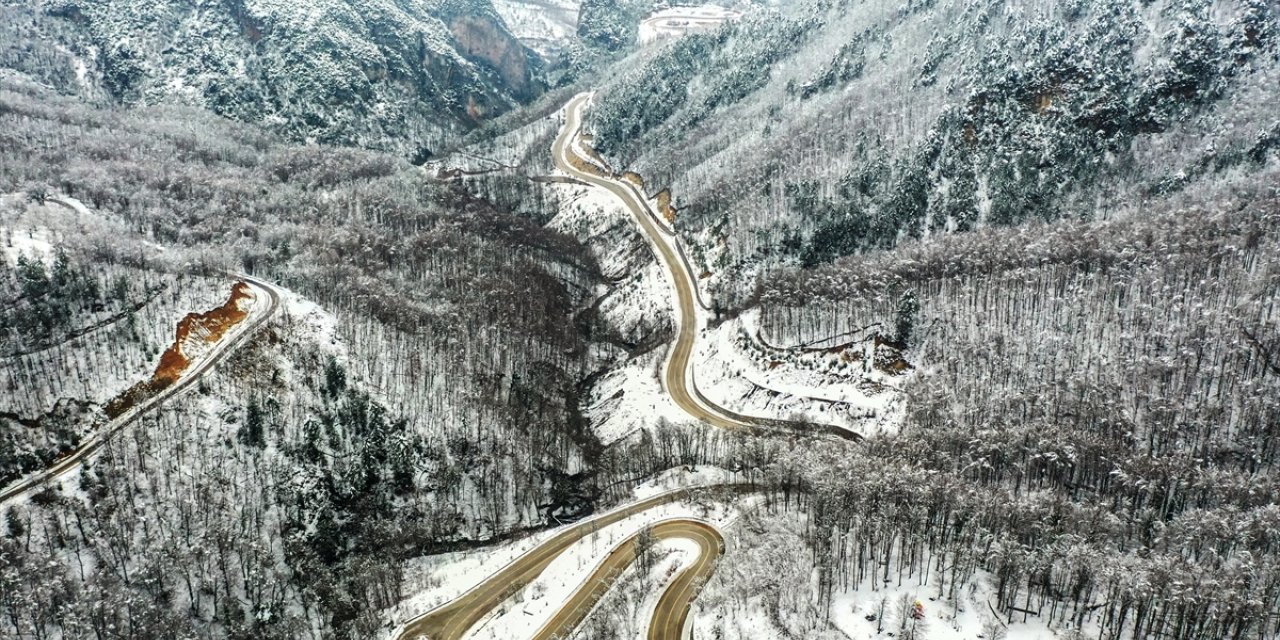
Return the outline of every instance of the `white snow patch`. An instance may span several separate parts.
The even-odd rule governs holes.
[[[668,470],[638,485],[632,492],[637,499],[644,499],[674,490],[695,487],[742,483],[743,479],[742,474],[711,465],[689,467],[679,467]]]
[[[346,361],[348,354],[346,344],[340,340],[337,328],[337,319],[326,311],[318,304],[294,292],[278,287],[275,288],[281,293],[281,305],[285,315],[295,321],[294,329],[301,333],[304,341],[308,341],[318,345],[321,350],[328,355],[332,355],[342,361]]]
[[[708,4],[696,7],[672,7],[656,11],[640,23],[638,39],[642,45],[695,32],[713,30],[728,21],[736,20],[741,17],[741,13],[716,5]]]
[[[720,503],[709,505],[678,502],[657,506],[603,528],[582,538],[559,555],[539,577],[481,621],[468,637],[490,639],[528,637],[537,631],[572,594],[613,548],[648,525],[676,518],[696,518],[722,528],[737,518],[737,509]],[[479,550],[424,557],[409,561],[405,570],[403,592],[414,594],[387,612],[386,617],[391,621],[378,638],[393,639],[404,624],[425,612],[445,604],[473,588],[516,559],[559,533],[561,529],[548,529],[519,540]]]
[[[44,227],[39,227],[23,230],[18,230],[0,226],[0,236],[3,240],[3,248],[6,259],[12,265],[16,266],[20,257],[24,256],[28,259],[35,259],[43,262],[47,265],[52,264],[54,257],[53,239],[50,230]]]
[[[693,367],[699,389],[712,401],[745,414],[784,419],[790,419],[841,426],[862,435],[897,431],[904,417],[905,403],[900,388],[903,377],[890,375],[872,366],[875,346],[870,342],[854,344],[838,355],[819,351],[796,352],[769,349],[757,341],[759,311],[754,309],[701,334],[697,342]]]
[[[987,603],[995,601],[994,590],[984,575],[974,577],[972,585],[963,588],[955,603],[937,597],[937,588],[933,586],[917,586],[914,580],[897,587],[895,582],[873,592],[868,586],[858,590],[835,594],[831,608],[831,622],[847,636],[855,640],[884,638],[886,632],[909,637],[913,627],[915,637],[926,637],[932,640],[969,640],[982,636],[986,628],[1006,627],[1005,621],[998,621]],[[1019,619],[1007,626],[1006,640],[1054,640],[1059,635],[1031,616],[1025,624]],[[923,608],[923,617],[918,620],[903,615],[905,607],[913,606],[917,600]],[[876,631],[882,624],[882,632]]]

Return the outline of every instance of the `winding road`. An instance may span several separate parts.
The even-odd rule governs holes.
[[[116,418],[96,429],[71,453],[58,460],[48,468],[16,482],[0,491],[0,505],[53,481],[76,469],[87,459],[99,450],[114,435],[149,411],[188,388],[244,343],[273,316],[279,305],[280,294],[270,284],[252,277],[237,275],[236,277],[254,289],[256,295],[265,295],[268,303],[267,310],[250,315],[249,319],[234,330],[234,334],[222,340],[207,354],[188,369],[179,380],[152,397],[140,403]]]
[[[742,14],[717,7],[675,7],[659,11],[640,22],[639,39],[642,44],[649,43],[694,32],[712,30],[726,22],[738,19]]]
[[[674,640],[682,637],[693,599],[714,570],[716,563],[724,548],[723,537],[715,527],[702,521],[682,518],[658,522],[647,529],[654,541],[681,539],[693,541],[698,547],[698,555],[691,565],[680,572],[660,596],[650,623],[647,636],[649,640]],[[607,593],[624,570],[638,559],[638,540],[643,532],[637,532],[615,547],[571,598],[535,636],[533,640],[554,640],[568,637],[585,619],[597,602]]]
[[[397,637],[401,640],[461,640],[492,610],[534,581],[554,559],[584,537],[644,511],[710,491],[744,491],[745,487],[729,485],[667,492],[569,526],[542,544],[518,558],[459,597],[407,623]],[[680,573],[660,599],[649,637],[653,640],[678,640],[698,585],[710,576],[723,547],[719,532],[709,525],[695,520],[682,519],[667,522],[660,537],[655,527],[654,537],[671,538],[688,538],[699,544],[700,554],[697,562]],[[634,559],[634,534],[612,551],[594,575],[567,601],[538,633],[537,638],[567,637],[613,582],[610,578],[606,584],[599,582],[600,577],[629,565]],[[671,629],[676,629],[675,635],[662,635]]]
[[[684,412],[697,419],[717,427],[729,429],[756,429],[761,421],[730,411],[707,400],[692,381],[691,358],[700,325],[695,299],[696,282],[691,269],[669,242],[665,241],[652,210],[631,185],[620,180],[584,171],[575,166],[573,144],[581,130],[582,112],[591,94],[579,94],[566,105],[565,124],[553,146],[553,159],[556,167],[570,176],[594,186],[606,189],[622,201],[660,259],[670,277],[674,289],[678,331],[664,367],[663,381],[667,392]],[[577,155],[576,162],[591,162]]]
[[[633,183],[611,176],[611,172],[574,150],[582,125],[582,113],[591,96],[587,93],[574,97],[565,108],[565,123],[552,148],[556,169],[579,181],[608,191],[621,200],[669,275],[674,293],[678,331],[663,368],[662,379],[666,391],[684,412],[698,420],[723,429],[796,434],[829,434],[856,441],[859,436],[834,425],[802,423],[743,415],[712,402],[697,389],[691,364],[695,343],[704,320],[698,313],[698,290],[693,271],[674,237],[665,236],[657,215]],[[461,596],[405,624],[397,639],[461,640],[501,603],[530,584],[560,555],[585,536],[604,527],[657,506],[688,497],[690,489],[660,495],[571,526],[515,560]],[[683,640],[690,608],[724,549],[722,535],[710,524],[694,520],[682,519],[658,523],[651,531],[658,539],[681,538],[693,541],[700,549],[698,560],[677,575],[661,595],[648,629],[648,640]],[[636,560],[636,533],[610,552],[590,577],[534,636],[535,640],[569,638],[626,567]]]
[[[762,432],[767,431],[807,435],[824,434],[855,441],[861,440],[861,436],[838,425],[802,422],[744,415],[717,404],[705,397],[697,387],[691,360],[696,340],[703,323],[697,312],[698,286],[694,273],[676,239],[663,233],[657,214],[633,184],[624,180],[583,170],[578,165],[595,164],[573,150],[582,125],[582,112],[592,95],[587,92],[574,97],[565,108],[565,123],[553,146],[553,158],[556,168],[578,180],[607,190],[621,200],[664,266],[674,288],[678,331],[664,367],[663,381],[666,391],[683,411],[694,418],[720,428]]]

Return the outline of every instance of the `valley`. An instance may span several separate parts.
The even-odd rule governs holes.
[[[1279,10],[1268,0],[924,1],[795,0],[676,5],[648,0],[329,0],[311,5],[46,0],[0,6],[0,481],[0,639],[751,640],[1266,640],[1280,634],[1280,217]]]

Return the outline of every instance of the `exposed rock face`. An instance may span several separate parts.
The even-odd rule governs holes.
[[[461,53],[469,59],[483,61],[494,68],[515,97],[525,100],[536,92],[528,52],[521,43],[492,18],[476,16],[459,16],[451,21],[450,29]]]
[[[407,0],[315,0],[303,3],[277,0],[58,0],[27,10],[49,40],[62,40],[105,92],[123,104],[178,102],[200,105],[235,119],[261,123],[297,139],[374,147],[412,156],[437,147],[479,123],[537,96],[543,89],[540,60],[511,35],[488,0],[411,1]]]

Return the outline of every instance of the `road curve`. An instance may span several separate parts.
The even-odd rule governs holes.
[[[639,226],[668,272],[676,293],[676,313],[678,321],[678,332],[664,368],[664,386],[679,407],[693,417],[718,427],[729,429],[750,429],[758,425],[747,417],[736,414],[705,400],[689,380],[689,367],[699,324],[695,308],[694,288],[696,284],[690,270],[668,243],[664,241],[648,207],[635,192],[619,181],[580,170],[571,162],[572,144],[580,131],[583,108],[590,94],[581,94],[572,99],[565,108],[566,121],[553,146],[553,160],[558,169],[579,180],[607,190],[620,199],[630,212],[633,219]]]
[[[226,357],[244,343],[273,316],[279,305],[280,294],[273,286],[261,280],[238,274],[237,279],[250,285],[258,292],[266,295],[269,305],[265,311],[251,316],[244,327],[238,329],[235,335],[221,342],[182,376],[178,381],[167,387],[155,396],[138,404],[125,413],[96,429],[73,452],[58,460],[48,468],[16,482],[0,491],[0,505],[42,486],[74,470],[95,453],[115,434],[138,419],[148,411],[188,388]]]
[[[578,168],[574,163],[595,164],[575,153],[572,146],[581,128],[582,111],[591,94],[579,94],[565,107],[565,123],[553,145],[553,162],[560,171],[581,182],[608,190],[622,201],[670,276],[676,295],[677,335],[664,366],[663,384],[680,409],[696,419],[720,428],[758,432],[763,430],[826,433],[857,440],[857,435],[832,425],[806,424],[742,415],[715,404],[700,393],[693,379],[691,356],[701,323],[697,313],[697,282],[676,240],[664,241],[661,224],[641,193],[629,183]],[[397,640],[461,640],[492,610],[536,579],[556,557],[589,533],[656,506],[689,496],[691,489],[656,496],[569,527],[501,569],[459,597],[406,623]],[[725,547],[720,533],[709,524],[691,520],[677,520],[653,527],[656,538],[687,538],[698,544],[701,552],[696,563],[680,573],[660,597],[649,627],[648,640],[681,640],[692,603]],[[635,535],[618,546],[536,635],[535,640],[569,637],[613,584],[620,571],[635,560]]]
[[[747,492],[751,487],[737,485],[723,485],[693,489],[682,489],[664,493],[569,526],[539,546],[519,557],[457,598],[408,622],[397,636],[398,640],[414,640],[425,638],[432,640],[461,640],[482,618],[508,598],[524,588],[540,575],[553,560],[576,542],[601,529],[652,508],[712,491]]]
[[[715,565],[724,549],[723,538],[717,529],[708,523],[691,519],[682,518],[655,523],[648,531],[654,540],[686,539],[698,544],[698,556],[693,563],[678,574],[660,597],[651,620],[647,638],[651,640],[680,640],[692,603],[701,587],[714,571]],[[624,570],[637,560],[639,538],[643,532],[637,532],[625,540],[611,551],[587,580],[537,633],[532,640],[555,640],[569,637],[577,626],[583,622],[596,604],[610,589]]]
[[[609,191],[622,201],[665,267],[674,286],[678,332],[665,364],[663,375],[664,386],[677,405],[690,416],[720,428],[753,431],[778,431],[802,434],[820,433],[856,441],[861,440],[861,436],[839,426],[816,423],[805,423],[746,415],[732,411],[709,400],[697,388],[691,361],[695,343],[701,325],[696,311],[697,283],[690,266],[674,238],[669,242],[664,239],[654,211],[632,185],[621,180],[581,170],[574,163],[592,163],[574,153],[573,144],[581,129],[582,111],[590,97],[589,92],[574,97],[565,108],[565,123],[553,146],[553,160],[557,168],[574,178]]]
[[[730,11],[718,14],[706,14],[705,8],[689,7],[678,7],[660,11],[642,20],[639,26],[639,39],[642,45],[690,33],[701,31],[709,31],[727,22],[738,19],[742,14]]]

